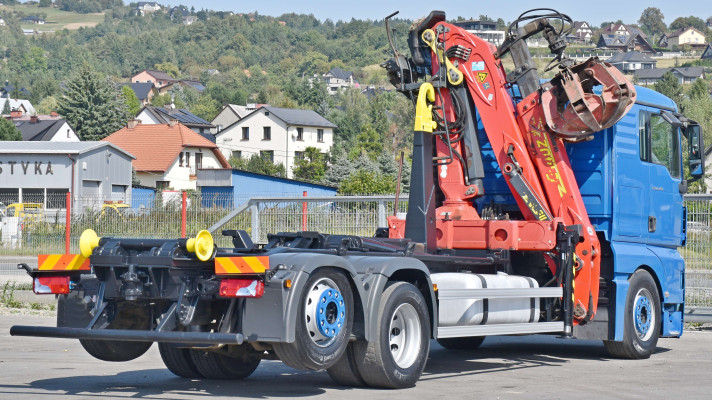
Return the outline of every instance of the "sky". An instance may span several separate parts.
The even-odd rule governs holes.
[[[434,9],[444,10],[448,18],[464,17],[477,19],[481,15],[487,15],[494,19],[501,18],[510,23],[522,12],[535,7],[552,8],[570,16],[576,21],[583,20],[597,26],[606,21],[614,21],[620,18],[625,23],[636,23],[644,9],[648,7],[658,7],[665,17],[664,22],[669,25],[677,17],[697,16],[705,20],[712,15],[712,0],[690,0],[680,3],[668,0],[648,0],[644,1],[622,0],[567,1],[561,0],[550,1],[510,0],[479,1],[473,0],[448,0],[440,2],[421,0],[399,0],[395,1],[373,0],[346,1],[306,0],[299,1],[289,0],[237,1],[213,0],[159,0],[158,4],[169,5],[183,4],[198,10],[202,8],[218,11],[250,12],[255,11],[262,15],[278,16],[285,13],[312,14],[320,20],[330,19],[334,21],[355,19],[381,19],[395,11],[400,11],[399,17],[416,19],[426,15]]]

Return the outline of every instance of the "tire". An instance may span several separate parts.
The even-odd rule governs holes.
[[[327,373],[337,385],[351,387],[361,387],[366,385],[358,369],[354,353],[354,343],[350,343],[341,358],[331,367],[327,369]]]
[[[102,340],[80,339],[81,345],[89,354],[98,359],[111,362],[120,362],[129,361],[137,358],[146,353],[154,342],[119,341],[117,340]],[[117,315],[106,329],[122,329],[149,330],[151,323],[147,310],[136,307],[127,307],[117,304]]]
[[[214,352],[198,350],[190,350],[191,358],[198,372],[204,377],[208,379],[225,380],[236,380],[243,379],[251,375],[256,369],[260,363],[261,359],[254,357],[232,357]]]
[[[371,387],[386,388],[404,388],[414,386],[424,370],[430,348],[430,327],[428,307],[422,295],[416,287],[409,283],[399,282],[388,287],[382,295],[377,322],[377,336],[373,342],[354,342],[354,353],[358,369],[364,382]]]
[[[612,357],[631,359],[647,359],[655,350],[660,333],[661,315],[661,309],[660,298],[656,284],[651,275],[646,270],[639,270],[633,274],[630,280],[628,293],[626,297],[623,341],[603,341],[605,349]]]
[[[180,377],[191,379],[202,378],[204,377],[198,370],[192,359],[191,352],[194,350],[178,347],[178,345],[171,343],[165,343],[159,342],[158,346],[161,357],[166,367],[174,374]]]
[[[437,339],[437,342],[443,347],[449,350],[464,350],[464,351],[477,349],[483,342],[486,336],[478,336],[476,337],[467,337],[449,338],[445,338]]]
[[[291,343],[277,343],[273,345],[274,350],[278,357],[287,365],[294,368],[304,370],[325,370],[336,364],[346,350],[352,330],[354,309],[353,297],[348,279],[342,273],[329,269],[315,271],[309,278],[300,297],[295,328],[295,341]]]

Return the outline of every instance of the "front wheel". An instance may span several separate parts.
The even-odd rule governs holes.
[[[428,307],[420,291],[410,283],[400,282],[388,287],[383,293],[379,310],[377,330],[378,334],[373,342],[354,342],[355,359],[363,381],[371,387],[390,388],[404,388],[414,386],[424,370],[430,346],[430,328]]]
[[[615,357],[631,359],[647,359],[654,352],[659,337],[661,312],[660,299],[657,287],[651,275],[646,270],[639,270],[633,274],[630,280],[628,293],[626,297],[624,334],[623,341],[604,341],[604,346],[609,354]]]

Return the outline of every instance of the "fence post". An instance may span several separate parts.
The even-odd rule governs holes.
[[[65,237],[65,254],[70,254],[71,228],[71,193],[67,191],[66,196],[66,214]]]
[[[385,201],[382,200],[378,202],[378,227],[385,227],[387,226],[386,213]],[[398,205],[396,203],[396,211]]]
[[[257,204],[253,203],[250,205],[251,217],[251,230],[252,238],[253,242],[258,243],[260,239],[259,224],[259,208]]]
[[[302,206],[302,231],[306,231],[307,229],[307,203],[303,201]],[[307,197],[307,191],[303,191],[303,197]]]
[[[184,189],[182,192],[181,220],[181,237],[184,238],[186,237],[187,233],[187,193]]]

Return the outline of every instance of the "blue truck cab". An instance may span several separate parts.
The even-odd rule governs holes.
[[[704,169],[700,155],[702,147],[700,126],[679,114],[676,104],[664,95],[644,87],[636,87],[637,97],[635,105],[617,124],[594,135],[592,140],[566,144],[566,149],[591,221],[595,227],[602,245],[601,286],[598,311],[592,323],[574,328],[575,337],[611,341],[624,341],[626,327],[644,337],[659,319],[660,337],[679,337],[682,333],[685,294],[684,261],[677,249],[685,244],[686,210],[682,200],[687,188],[683,167],[683,137],[689,137],[690,169],[693,177],[701,177]],[[476,201],[479,208],[495,203],[516,209],[516,204],[500,172],[483,128],[480,124],[479,135],[485,166],[485,196]],[[653,279],[660,305],[656,308],[650,304],[655,297],[651,290],[630,294],[632,278],[637,271],[645,271]],[[646,315],[653,309],[655,314]]]

